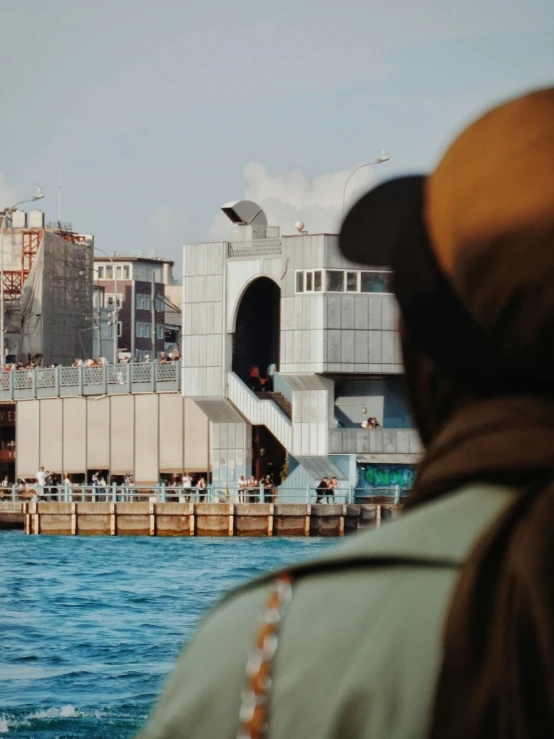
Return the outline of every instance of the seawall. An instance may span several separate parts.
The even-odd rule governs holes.
[[[186,536],[342,536],[360,529],[379,526],[381,522],[399,514],[402,505],[369,503],[363,504],[272,504],[258,503],[232,504],[136,502],[32,502],[0,502],[0,528],[19,528],[32,535]]]

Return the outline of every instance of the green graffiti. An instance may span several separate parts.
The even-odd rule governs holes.
[[[399,486],[405,488],[412,487],[415,476],[415,472],[413,468],[393,465],[389,466],[379,466],[373,465],[367,467],[365,471],[365,480],[370,487],[394,487]]]

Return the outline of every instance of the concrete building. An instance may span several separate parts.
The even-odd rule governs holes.
[[[269,226],[261,207],[247,200],[224,205],[223,210],[235,224],[231,242],[189,244],[184,247],[183,288],[183,396],[194,399],[210,420],[210,466],[214,480],[237,480],[240,475],[248,476],[253,466],[263,474],[272,456],[274,468],[288,472],[288,486],[311,484],[322,476],[337,476],[344,484],[366,487],[409,487],[422,450],[405,405],[400,379],[402,365],[397,324],[397,305],[389,289],[390,273],[347,262],[340,254],[336,234],[302,234],[281,237],[278,228]],[[249,369],[258,365],[263,377],[272,362],[279,368],[274,380],[276,395],[253,392]],[[362,419],[375,415],[383,428],[374,430],[360,428]]]
[[[0,409],[15,408],[15,430],[7,419],[6,454],[17,447],[16,472],[19,477],[32,477],[41,464],[54,473],[80,475],[100,469],[107,475],[133,474],[138,484],[152,484],[162,475],[187,472],[209,473],[215,483],[235,483],[240,476],[272,474],[276,483],[285,478],[282,488],[299,491],[315,487],[322,476],[337,476],[340,485],[371,496],[410,488],[422,451],[402,393],[402,366],[397,325],[398,311],[386,271],[345,261],[338,250],[337,235],[301,233],[282,237],[277,227],[269,226],[260,207],[243,200],[223,207],[234,223],[232,241],[188,244],[184,247],[182,306],[171,292],[171,264],[164,260],[114,257],[122,322],[121,348],[152,354],[147,344],[139,343],[138,324],[152,325],[152,306],[142,304],[154,285],[156,299],[167,301],[165,286],[182,314],[181,364],[134,364],[84,368],[66,367],[0,375]],[[100,286],[114,299],[113,272],[108,260],[96,258]],[[263,380],[274,363],[273,390],[260,392],[249,372],[258,365]],[[164,303],[155,313],[155,325],[168,326]],[[361,422],[375,416],[382,428],[362,429]],[[158,338],[155,351],[164,351],[163,338]],[[134,328],[124,335],[125,323]]]
[[[167,259],[141,256],[127,257],[115,254],[112,262],[105,257],[95,256],[97,284],[105,288],[105,307],[112,311],[115,299],[115,283],[113,271],[115,267],[117,282],[117,304],[119,313],[118,340],[119,351],[131,354],[142,361],[147,355],[154,359],[166,350],[166,314],[169,302],[165,295],[166,291],[174,282],[172,273],[173,262]]]
[[[5,301],[5,323],[6,327],[5,348],[7,359],[27,361],[32,358],[39,364],[70,363],[74,357],[81,354],[83,341],[86,349],[90,352],[91,335],[86,330],[92,324],[92,264],[93,238],[73,232],[70,224],[63,224],[63,228],[45,227],[44,212],[37,210],[30,213],[16,211],[6,218],[0,213],[0,221],[3,264],[3,290]]]

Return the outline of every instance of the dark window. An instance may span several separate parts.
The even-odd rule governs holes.
[[[392,282],[392,273],[388,272],[361,272],[361,292],[370,293],[391,293],[393,292],[391,284]]]
[[[296,292],[303,292],[304,290],[304,275],[302,271],[296,273]]]
[[[306,272],[306,291],[313,291],[313,273],[309,271],[310,272]]]
[[[350,292],[356,292],[358,288],[358,272],[346,272],[346,290]]]
[[[344,272],[336,270],[326,270],[326,290],[329,292],[344,292]]]
[[[315,271],[314,274],[314,291],[321,291],[322,289],[322,272],[320,271]]]

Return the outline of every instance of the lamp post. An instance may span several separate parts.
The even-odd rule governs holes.
[[[5,296],[4,273],[4,234],[6,227],[6,219],[8,215],[12,215],[17,209],[19,205],[36,201],[45,198],[43,194],[39,192],[30,199],[20,201],[14,205],[4,209],[4,214],[0,231],[0,322],[0,368],[4,369],[5,363]]]
[[[342,220],[344,220],[345,210],[345,205],[346,191],[348,183],[354,174],[361,169],[367,167],[371,167],[375,165],[383,163],[389,160],[390,158],[389,154],[384,150],[381,155],[377,159],[372,162],[365,163],[360,165],[353,170],[349,175],[345,182],[343,190],[342,216]]]
[[[114,353],[113,360],[114,365],[118,363],[118,315],[119,311],[118,306],[117,279],[116,268],[112,257],[105,251],[95,246],[94,249],[107,257],[110,261],[112,265],[114,286],[114,309],[113,313],[114,317],[113,340],[113,351]]]
[[[95,351],[94,344],[94,333],[93,336],[93,356],[98,357],[102,355],[102,338],[101,333],[102,329],[101,312],[102,308],[105,307],[100,300],[100,292],[98,292],[98,324],[94,326],[94,312],[96,308],[94,300],[94,285],[93,288],[93,326],[84,329],[77,334],[79,338],[83,352],[83,357],[86,357],[84,346],[81,339],[81,334],[89,330],[93,330],[98,329],[98,351]],[[89,271],[96,273],[96,279],[98,282],[99,276],[99,270],[93,266]],[[86,274],[87,270],[81,270],[79,273],[80,277]],[[97,287],[101,287],[98,284]]]

